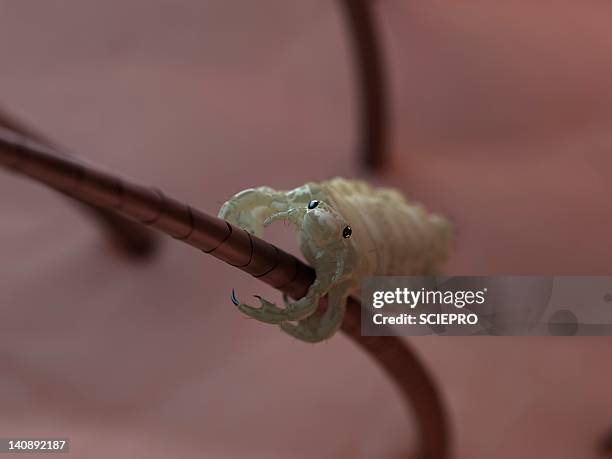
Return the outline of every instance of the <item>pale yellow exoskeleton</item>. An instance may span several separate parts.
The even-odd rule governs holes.
[[[232,296],[233,301],[243,313],[263,322],[280,325],[283,330],[301,340],[315,342],[331,337],[341,325],[348,296],[358,294],[362,279],[373,276],[434,275],[446,257],[451,230],[448,222],[441,216],[427,213],[422,206],[408,202],[398,190],[387,188],[374,188],[362,181],[335,178],[331,180],[317,183],[312,182],[290,191],[278,191],[268,187],[248,189],[237,194],[223,205],[219,213],[220,217],[260,237],[266,226],[277,220],[287,220],[295,225],[299,246],[306,260],[316,270],[316,279],[304,297],[294,302],[285,299],[285,307],[281,308],[260,297],[261,307],[257,308],[241,303]],[[328,307],[323,311],[317,311],[318,302],[323,295],[328,295]]]

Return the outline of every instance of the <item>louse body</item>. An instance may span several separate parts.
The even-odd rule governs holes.
[[[276,220],[286,220],[294,224],[300,248],[305,258],[316,271],[316,278],[305,297],[290,303],[285,297],[285,307],[281,308],[260,297],[261,307],[257,308],[241,303],[232,294],[232,299],[242,312],[263,322],[277,324],[288,333],[304,341],[315,342],[330,338],[342,324],[347,296],[358,294],[363,278],[375,276],[427,275],[436,274],[440,265],[445,261],[451,232],[448,222],[441,216],[427,213],[421,205],[409,203],[398,190],[387,188],[375,188],[362,181],[337,178],[323,182],[311,182],[290,191],[279,191],[266,187],[244,190],[225,203],[219,212],[220,217],[257,235],[261,235],[265,227]],[[323,311],[317,310],[319,299],[328,294],[328,307]]]

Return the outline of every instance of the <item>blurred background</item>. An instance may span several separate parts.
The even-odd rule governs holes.
[[[88,0],[0,0],[0,106],[92,161],[161,189],[213,215],[224,201],[241,189],[264,184],[283,190],[335,176],[365,177],[374,183],[392,185],[455,221],[456,237],[446,272],[454,274],[610,274],[612,214],[609,208],[612,122],[612,7],[604,2],[483,2],[373,0],[381,35],[390,93],[390,155],[383,171],[364,173],[359,165],[359,102],[350,40],[338,1],[262,0],[258,1],[134,0],[107,2]],[[228,294],[279,296],[246,275],[182,244],[167,241],[149,264],[127,260],[102,237],[97,225],[56,194],[21,178],[0,175],[0,436],[56,435],[71,438],[72,456],[86,458],[401,458],[415,449],[414,420],[405,412],[398,392],[366,356],[342,335],[317,346],[296,342],[274,328],[244,318],[231,305]],[[608,365],[612,342],[609,338],[430,338],[409,339],[433,374],[449,407],[456,458],[598,458],[596,448],[612,423],[612,367]],[[289,229],[272,228],[269,239],[290,251],[296,248]]]

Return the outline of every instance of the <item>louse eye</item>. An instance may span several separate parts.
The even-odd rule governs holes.
[[[319,201],[317,200],[311,200],[308,205],[308,209],[312,209],[316,208],[319,204]]]
[[[350,238],[352,234],[352,230],[350,226],[347,226],[343,229],[343,233],[342,234],[344,239]]]

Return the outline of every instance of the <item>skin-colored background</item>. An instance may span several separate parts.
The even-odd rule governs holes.
[[[414,446],[413,421],[405,414],[396,391],[370,361],[341,336],[316,346],[298,343],[272,328],[244,318],[230,306],[229,293],[278,295],[247,276],[181,244],[168,241],[151,264],[126,261],[100,235],[96,226],[54,193],[4,173],[0,175],[0,435],[58,435],[71,437],[73,457],[290,458],[400,458]],[[356,177],[357,105],[349,44],[338,5],[331,0],[199,1],[0,0],[0,104],[91,160],[153,185],[212,214],[237,190],[263,184],[283,189],[338,175]],[[377,0],[376,5],[391,74],[393,123],[391,165],[371,181],[399,186],[407,195],[451,216],[458,230],[447,272],[455,274],[611,274],[612,249],[607,242],[612,229],[610,165],[612,102],[612,8],[601,2],[470,2]],[[605,338],[446,338],[409,339],[435,375],[449,407],[458,458],[596,458],[595,446],[612,422],[612,340]],[[289,249],[296,248],[288,229],[275,228],[270,239]]]

